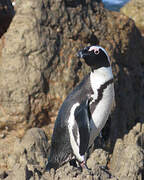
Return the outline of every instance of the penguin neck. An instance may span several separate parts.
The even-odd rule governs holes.
[[[110,66],[108,67],[103,67],[93,70],[90,74],[90,80],[92,88],[94,92],[98,90],[96,89],[99,89],[101,85],[102,85],[111,79],[113,79],[113,76],[111,67]]]

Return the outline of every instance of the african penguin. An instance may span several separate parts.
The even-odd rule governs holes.
[[[89,46],[78,52],[78,58],[83,58],[86,64],[91,67],[91,72],[81,81],[79,85],[74,88],[74,89],[67,97],[64,101],[59,111],[55,124],[52,137],[50,154],[46,168],[46,170],[50,170],[52,168],[57,169],[65,163],[74,159],[76,159],[81,167],[86,167],[85,154],[90,146],[94,143],[95,138],[97,137],[104,126],[107,120],[111,110],[114,99],[114,91],[113,76],[111,67],[110,63],[110,59],[105,49],[100,46]]]

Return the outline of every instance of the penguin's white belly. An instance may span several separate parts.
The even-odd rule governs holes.
[[[92,118],[90,122],[90,127],[91,131],[90,134],[90,139],[89,146],[92,145],[93,141],[95,140],[96,136],[98,136],[100,132],[104,126],[107,120],[111,110],[113,104],[114,98],[114,89],[113,84],[111,84],[104,90],[103,95],[103,96],[99,103],[97,104],[95,109],[92,115]]]

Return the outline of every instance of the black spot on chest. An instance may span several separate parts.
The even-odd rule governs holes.
[[[110,80],[101,85],[99,89],[98,90],[98,96],[94,101],[92,97],[90,100],[90,102],[92,102],[90,105],[90,109],[91,115],[93,113],[98,103],[102,100],[104,91],[108,86],[109,85],[113,83],[113,79],[110,79]]]

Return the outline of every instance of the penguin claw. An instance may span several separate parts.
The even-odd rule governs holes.
[[[73,160],[70,160],[69,164],[70,162],[70,166],[77,167],[76,159],[71,159]]]
[[[47,172],[48,174],[49,172],[50,176],[54,177],[56,173],[56,170],[52,168],[49,168],[47,165],[43,173]]]
[[[80,163],[81,170],[86,169],[87,170],[89,175],[93,176],[94,175],[91,169],[89,168],[88,167],[86,163],[85,162],[84,160],[82,163]]]

